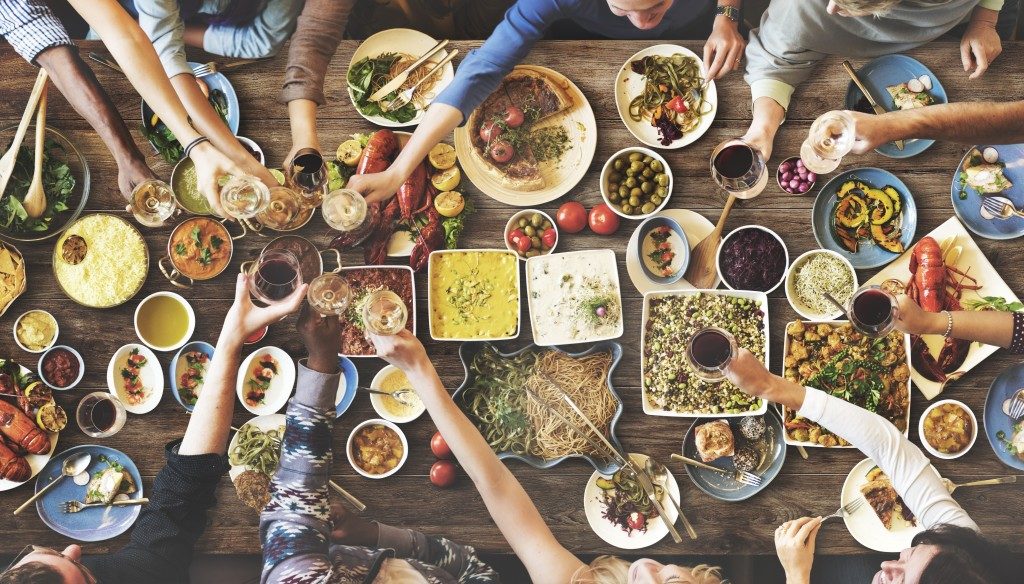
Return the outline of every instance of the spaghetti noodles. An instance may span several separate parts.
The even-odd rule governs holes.
[[[679,134],[671,139],[677,138],[699,126],[703,116],[711,113],[713,105],[705,99],[705,88],[699,60],[681,53],[675,53],[669,56],[651,55],[631,62],[631,70],[643,76],[644,86],[642,92],[631,100],[628,111],[630,118],[634,121],[650,120],[652,126],[656,126],[665,134],[665,122],[670,123]],[[663,139],[670,139],[669,135],[664,135]],[[694,90],[700,98],[695,99]]]

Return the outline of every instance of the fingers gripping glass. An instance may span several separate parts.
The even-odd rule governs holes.
[[[98,580],[91,570],[79,561],[71,558],[60,552],[46,547],[29,544],[24,547],[14,558],[11,562],[0,574],[5,573],[9,571],[27,556],[34,553],[62,558],[73,564],[82,576],[85,584],[97,584]]]

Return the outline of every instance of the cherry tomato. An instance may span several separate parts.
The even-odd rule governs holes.
[[[543,244],[549,248],[553,247],[557,241],[557,235],[555,229],[549,228],[543,232],[541,237]]]
[[[646,526],[646,518],[644,514],[639,512],[631,512],[627,519],[627,523],[630,529],[637,530],[643,530]]]
[[[567,233],[577,233],[586,227],[587,221],[587,212],[585,207],[580,203],[576,201],[568,201],[560,206],[557,212],[556,221],[558,227]]]
[[[519,252],[523,254],[527,252],[531,249],[533,244],[531,238],[524,235],[517,240],[514,244]]]
[[[492,159],[499,163],[506,163],[510,161],[516,153],[513,147],[508,141],[498,139],[492,144],[490,150],[490,155]]]
[[[517,228],[509,232],[508,237],[508,241],[513,245],[517,245],[519,239],[525,236],[525,233],[521,229]]]
[[[589,214],[589,225],[591,230],[600,235],[610,235],[616,232],[619,226],[619,216],[612,211],[606,203],[601,203],[592,208]]]
[[[452,458],[453,454],[450,448],[440,432],[435,432],[430,441],[430,448],[435,457],[439,459],[448,459]]]
[[[446,460],[439,460],[432,465],[430,472],[430,480],[436,486],[442,488],[447,488],[451,486],[455,483],[457,472],[456,465],[450,461]]]
[[[488,143],[497,138],[502,133],[502,128],[494,121],[486,121],[480,126],[479,134],[482,140]]]
[[[681,96],[677,95],[671,100],[666,104],[666,107],[674,111],[682,113],[686,112],[688,108],[685,101]]]
[[[524,113],[521,109],[515,106],[510,106],[505,110],[504,121],[511,128],[516,128],[523,124],[525,118]]]

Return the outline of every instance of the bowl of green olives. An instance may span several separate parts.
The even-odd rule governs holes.
[[[624,218],[640,220],[654,215],[665,207],[672,192],[673,184],[673,176],[671,170],[663,157],[652,150],[642,147],[630,147],[619,151],[610,158],[603,167],[600,178],[601,194],[607,205],[617,214]]]
[[[517,254],[520,260],[525,260],[531,257],[551,253],[557,245],[558,237],[558,231],[555,223],[550,216],[542,211],[534,209],[527,209],[514,214],[506,224],[504,238],[506,247],[511,251]]]

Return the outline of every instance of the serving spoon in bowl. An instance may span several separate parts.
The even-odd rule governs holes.
[[[393,392],[389,392],[365,387],[359,389],[362,389],[370,393],[390,397],[402,404],[412,406],[416,405],[410,397],[415,395],[414,390],[407,388],[400,389]]]
[[[28,216],[34,219],[42,216],[46,209],[47,202],[42,182],[43,169],[42,169],[45,145],[46,117],[48,86],[44,84],[40,98],[36,118],[35,137],[34,170],[33,178],[22,204]]]

